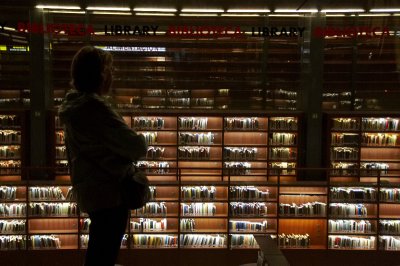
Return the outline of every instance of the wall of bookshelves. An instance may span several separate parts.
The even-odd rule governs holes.
[[[331,167],[335,169],[330,174],[331,177],[351,176],[356,180],[367,180],[369,176],[376,175],[376,170],[381,170],[381,174],[387,176],[393,175],[390,170],[393,169],[399,169],[400,165],[400,147],[397,139],[400,132],[399,124],[399,118],[395,117],[371,117],[350,116],[346,117],[332,117],[329,119],[330,139],[329,148],[330,152],[329,159]]]
[[[353,182],[352,178],[322,182],[280,182],[268,181],[264,175],[264,181],[260,181],[260,176],[246,176],[246,180],[238,181],[222,181],[204,180],[205,175],[178,174],[178,180],[174,182],[151,181],[152,200],[145,207],[131,212],[122,248],[128,249],[155,248],[192,249],[201,248],[224,249],[257,249],[253,234],[271,235],[277,238],[279,246],[284,249],[376,250],[393,251],[399,250],[399,209],[400,203],[399,188],[399,178],[375,177],[367,182]],[[71,201],[69,184],[63,176],[54,181],[24,181],[2,182],[0,189],[1,200],[0,217],[0,250],[86,249],[88,241],[88,231],[90,220],[87,215],[78,211],[75,202]]]
[[[22,243],[25,243],[26,221],[26,185],[22,178],[22,168],[24,163],[23,149],[25,129],[24,128],[24,117],[21,113],[9,112],[2,112],[0,115],[0,179],[1,183],[0,190],[0,245],[1,249],[23,248]]]

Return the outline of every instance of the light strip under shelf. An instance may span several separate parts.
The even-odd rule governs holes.
[[[178,15],[181,16],[185,16],[190,17],[194,16],[205,17],[214,17],[220,15],[218,14],[206,14],[196,13],[198,14],[190,13],[182,13]]]
[[[48,11],[51,13],[55,13],[70,14],[85,14],[85,11],[70,11],[64,10],[66,11],[60,10],[52,10]]]
[[[227,13],[267,13],[272,12],[268,9],[229,9],[228,8]]]
[[[366,11],[363,9],[324,9],[319,12],[326,13],[361,13]]]
[[[144,12],[177,12],[177,9],[173,8],[154,8],[140,7],[136,7],[138,8],[134,8],[133,11]]]
[[[315,13],[319,11],[316,9],[302,9],[298,10],[294,9],[277,9],[273,11],[276,13]]]
[[[194,13],[222,13],[225,11],[221,9],[197,9],[189,8],[185,8],[181,10],[181,12]]]
[[[369,12],[400,12],[400,8],[383,8],[381,9],[370,9]]]
[[[173,13],[150,13],[139,12],[135,13],[135,15],[140,16],[175,16],[175,14]]]
[[[98,11],[93,11],[92,14],[99,15],[132,15],[132,13],[130,12],[114,12]]]
[[[70,6],[54,5],[36,5],[35,7],[39,9],[57,9],[74,10],[79,10],[82,9],[78,6]]]
[[[111,7],[105,7],[89,6],[85,9],[87,10],[102,11],[130,11],[132,10],[128,7],[115,7],[109,6]]]

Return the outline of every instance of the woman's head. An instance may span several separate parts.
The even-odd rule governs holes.
[[[101,94],[107,94],[111,86],[112,78],[112,55],[109,53],[100,49],[91,46],[87,46],[80,49],[74,56],[71,66],[71,77],[72,79],[71,83],[75,89],[81,92],[87,92]]]

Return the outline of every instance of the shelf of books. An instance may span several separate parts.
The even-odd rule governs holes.
[[[25,121],[23,113],[19,112],[7,112],[5,111],[0,113],[0,204],[0,250],[6,250],[25,249],[27,241],[26,230],[26,214],[27,210],[26,197],[27,197],[26,186],[22,169],[24,165],[24,150],[25,136],[26,132],[24,127]]]
[[[378,226],[378,189],[377,177],[371,178],[363,182],[354,182],[353,177],[344,177],[339,181],[331,179],[329,190],[329,209],[328,232],[328,249],[359,250],[376,250],[376,242]]]
[[[399,213],[400,209],[400,179],[399,177],[400,171],[395,171],[391,171],[392,175],[390,176],[384,175],[380,176],[379,181],[379,227],[378,225],[379,231],[379,250],[395,251],[400,250],[400,217]]]
[[[27,213],[28,245],[29,249],[78,249],[78,212],[76,203],[71,200],[71,186],[66,182],[53,182],[46,184],[43,182],[37,182],[37,184],[30,182],[28,189],[28,209]]]
[[[261,181],[261,175],[241,176],[247,181],[223,181],[223,176],[219,175],[220,181],[208,180],[201,174],[179,174],[179,179],[176,183],[170,182],[152,181],[150,202],[140,209],[131,212],[127,230],[120,247],[127,249],[159,248],[202,249],[253,249],[258,248],[253,235],[271,235],[276,238],[281,249],[381,250],[390,251],[399,250],[398,244],[400,219],[399,212],[399,177],[375,177],[375,182],[353,182],[352,178],[339,181],[331,180],[329,184],[318,182],[302,182],[282,183],[270,181],[263,175],[265,181]],[[0,188],[0,250],[14,250],[87,249],[90,220],[86,214],[78,212],[76,203],[71,200],[71,185],[63,179],[54,181],[6,182]]]
[[[369,176],[377,176],[377,170],[380,170],[381,175],[391,175],[391,169],[399,169],[400,165],[400,147],[397,138],[400,132],[398,124],[400,118],[388,117],[359,117],[355,116],[349,117],[331,117],[329,127],[330,128],[329,159],[332,170],[330,176],[339,179],[344,176],[349,177],[353,177],[354,181],[368,180]]]
[[[54,165],[56,178],[60,178],[66,180],[68,180],[68,176],[69,172],[68,166],[67,153],[65,143],[64,130],[60,122],[59,116],[55,116],[54,122],[55,124],[55,129],[54,148],[55,146],[54,152],[54,156],[51,161],[54,161]]]
[[[321,249],[326,249],[326,241],[327,195],[326,183],[310,182],[305,183],[301,182],[292,182],[290,183],[281,183],[278,188],[279,192],[279,209],[278,240],[279,246],[286,249],[289,248],[296,249],[300,248]]]

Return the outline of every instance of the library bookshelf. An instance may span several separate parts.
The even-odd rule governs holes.
[[[389,181],[378,173],[373,182],[336,181],[320,182],[304,181],[282,182],[279,174],[277,181],[269,181],[264,174],[264,181],[259,180],[262,176],[250,176],[245,182],[233,181],[234,175],[218,176],[219,180],[204,181],[205,176],[191,173],[184,174],[183,169],[178,168],[176,181],[151,181],[152,200],[143,208],[131,211],[128,224],[122,245],[123,249],[226,249],[230,250],[257,249],[253,234],[272,235],[282,250],[329,250],[348,251],[352,250],[385,251],[393,252],[399,249],[397,240],[399,236],[398,228],[399,220],[398,178]],[[86,214],[79,212],[75,202],[71,201],[69,196],[70,186],[68,176],[59,176],[54,181],[31,181],[27,180],[2,182],[0,229],[1,251],[16,250],[69,250],[86,249],[88,240],[88,229],[90,221]]]

